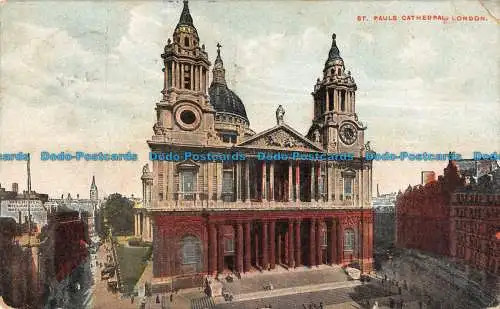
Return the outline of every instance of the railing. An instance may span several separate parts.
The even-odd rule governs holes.
[[[195,200],[172,200],[162,201],[157,205],[151,208],[152,211],[162,211],[166,210],[185,211],[202,210],[200,209],[213,210],[271,210],[269,209],[278,210],[316,209],[357,209],[362,207],[360,206],[355,206],[352,201],[329,201],[331,202],[319,201],[308,202],[300,201],[283,202],[273,201],[257,201],[253,200],[232,202],[209,200],[193,199]],[[366,209],[372,206],[369,205],[362,205]]]

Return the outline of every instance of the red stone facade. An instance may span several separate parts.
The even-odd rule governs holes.
[[[451,256],[468,264],[478,269],[482,269],[495,274],[500,275],[500,239],[496,236],[500,231],[500,192],[482,192],[478,190],[473,190],[469,191],[461,191],[454,193],[452,199],[450,207],[451,221],[451,241],[450,252]]]
[[[155,213],[154,239],[162,239],[154,242],[154,277],[163,277],[202,274],[214,274],[228,272],[237,272],[242,273],[254,270],[266,270],[273,269],[278,265],[288,268],[326,264],[330,265],[337,264],[345,265],[356,260],[360,262],[365,271],[370,271],[372,266],[373,230],[373,218],[372,209],[362,211],[330,211],[326,210],[310,211],[288,211],[254,212],[248,211],[212,213]],[[200,240],[199,245],[200,258],[198,264],[183,264],[183,238],[192,236]],[[349,228],[356,235],[353,247],[344,246],[345,232]]]
[[[450,161],[442,176],[437,180],[426,184],[408,188],[405,193],[400,193],[397,198],[396,205],[396,242],[398,247],[416,249],[440,255],[452,257],[477,268],[498,274],[500,254],[500,242],[495,235],[500,229],[500,193],[497,188],[499,183],[497,177],[499,169],[478,179],[478,183],[487,178],[486,185],[476,185],[468,184],[465,170],[461,172],[459,168],[460,162],[454,162]]]

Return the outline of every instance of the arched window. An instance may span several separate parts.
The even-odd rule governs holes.
[[[353,229],[346,229],[344,233],[344,250],[346,251],[350,251],[354,250],[355,242],[355,234]]]
[[[190,38],[186,37],[184,39],[184,45],[187,47],[189,47],[189,39]]]
[[[201,254],[200,245],[198,238],[191,236],[187,236],[183,238],[182,243],[182,264],[196,264],[200,262],[200,258]]]

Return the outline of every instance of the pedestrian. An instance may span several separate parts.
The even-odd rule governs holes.
[[[319,307],[320,305],[320,309],[324,309],[323,304],[321,301]]]
[[[402,294],[402,290],[401,287],[398,287],[398,294],[401,295]]]
[[[158,294],[156,297],[156,303],[159,304],[160,302],[160,298]]]
[[[419,309],[422,309],[423,305],[421,299],[419,302]]]
[[[171,292],[170,297],[170,302],[174,301],[173,300],[173,295]]]
[[[134,297],[132,294],[131,299],[131,304],[135,303],[134,302]]]

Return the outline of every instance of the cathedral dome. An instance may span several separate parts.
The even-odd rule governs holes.
[[[225,78],[225,70],[223,66],[223,62],[220,56],[220,44],[218,44],[217,58],[214,63],[213,75],[213,79],[208,91],[210,98],[210,102],[218,114],[219,113],[224,113],[233,114],[242,117],[248,122],[248,120],[245,107],[242,101],[235,92],[228,88]]]
[[[209,89],[210,102],[214,107],[217,112],[229,113],[233,114],[238,115],[248,120],[245,108],[240,98],[231,90],[225,85],[217,83],[212,83]]]

